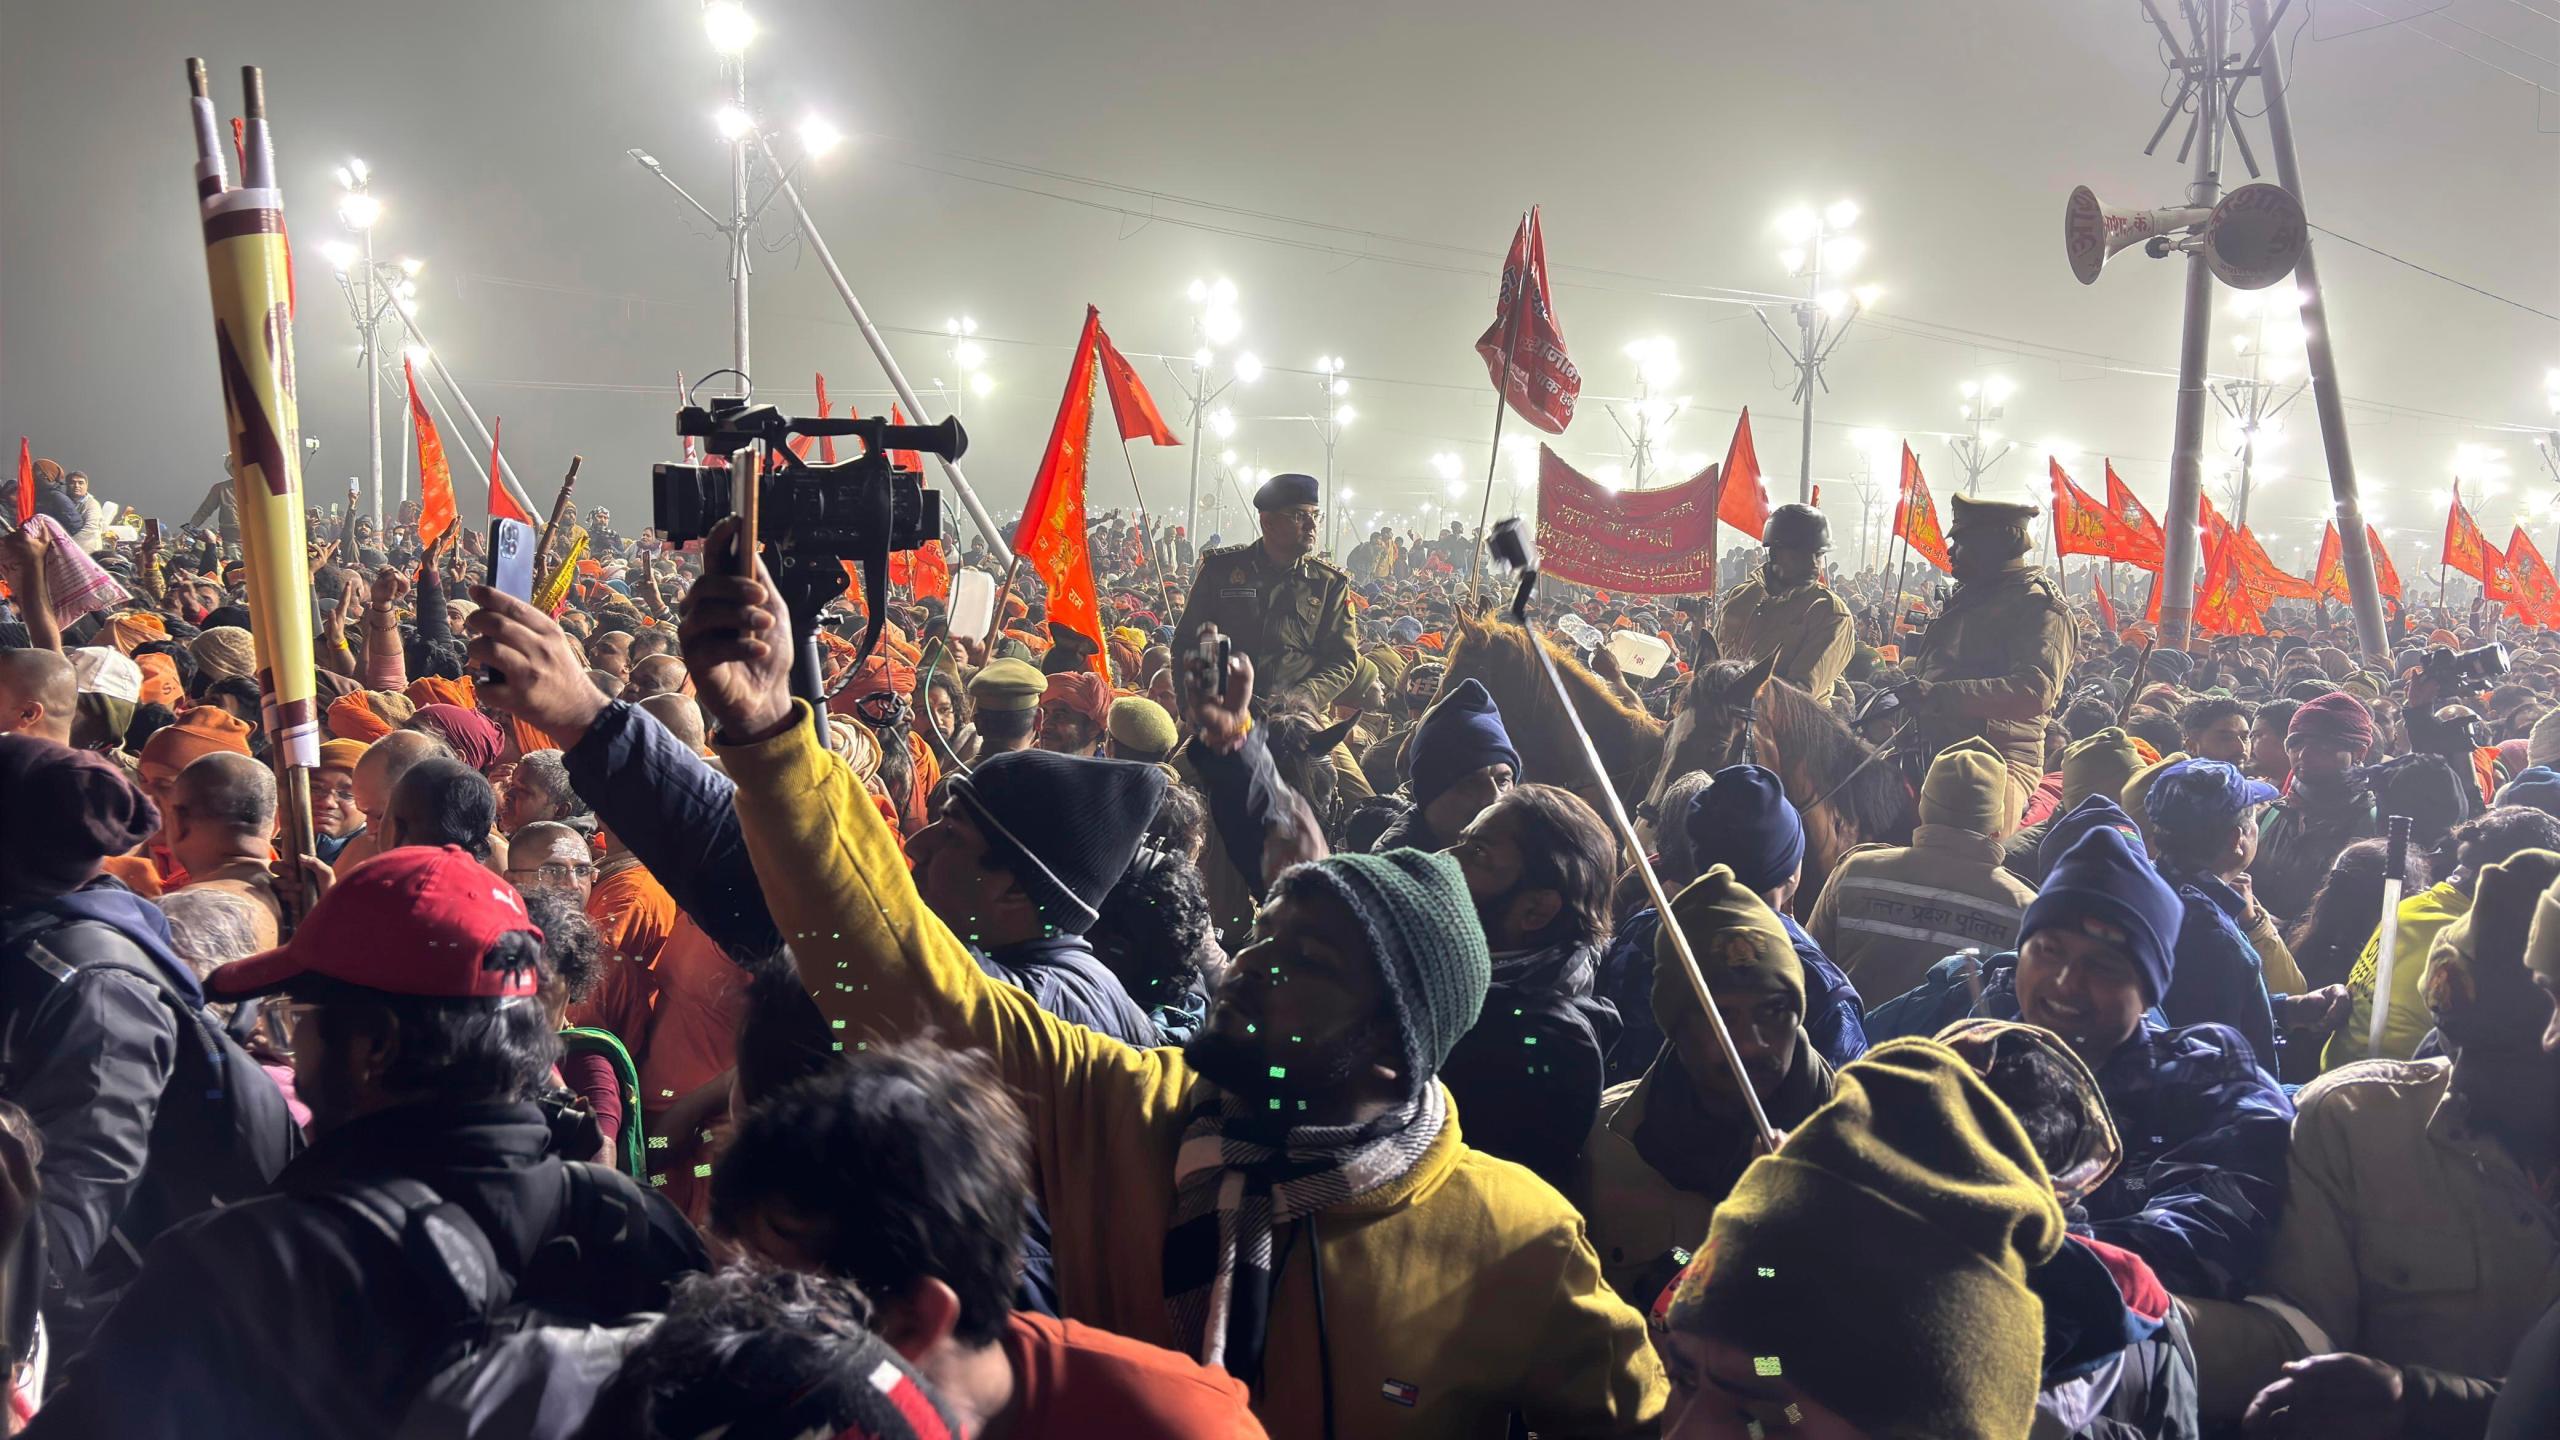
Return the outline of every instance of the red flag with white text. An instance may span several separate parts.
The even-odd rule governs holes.
[[[1582,380],[1568,354],[1552,304],[1539,211],[1534,205],[1522,220],[1505,261],[1497,297],[1496,317],[1476,345],[1500,396],[1521,417],[1547,434],[1561,434],[1572,420]]]

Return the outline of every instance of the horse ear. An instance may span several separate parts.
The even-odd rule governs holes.
[[[1455,625],[1461,637],[1479,637],[1486,628],[1466,606],[1454,607],[1453,613]]]
[[[1751,667],[1744,677],[1746,688],[1756,697],[1774,677],[1779,657],[1775,652]]]
[[[1711,629],[1702,623],[1696,630],[1699,642],[1700,651],[1697,667],[1702,669],[1723,659],[1720,648]]]
[[[1345,740],[1361,718],[1361,713],[1356,713],[1331,726],[1311,734],[1308,739],[1308,752],[1311,757],[1321,758],[1331,755]]]

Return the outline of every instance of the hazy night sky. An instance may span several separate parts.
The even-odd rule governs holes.
[[[1430,457],[1453,451],[1482,476],[1492,398],[1471,343],[1488,321],[1499,253],[1524,207],[1541,203],[1564,331],[1587,377],[1582,414],[1558,447],[1587,471],[1626,457],[1601,401],[1632,390],[1631,339],[1676,339],[1691,405],[1670,452],[1716,457],[1746,403],[1776,498],[1792,498],[1798,446],[1789,367],[1745,308],[1711,296],[1785,290],[1772,219],[1787,204],[1855,197],[1881,304],[1839,347],[1817,418],[1814,469],[1854,562],[1858,426],[1908,434],[1942,496],[1956,484],[1957,382],[1996,372],[2018,386],[1999,428],[2022,443],[1986,485],[2041,492],[2046,437],[2090,451],[2074,472],[2094,490],[2102,451],[2156,507],[2166,486],[2181,266],[2128,255],[2085,290],[2063,265],[2059,212],[2076,182],[2121,205],[2172,204],[2185,184],[2172,137],[2146,159],[2165,72],[2134,4],[2013,0],[1765,5],[1455,3],[815,3],[761,0],[749,71],[758,112],[777,127],[819,109],[853,138],[802,176],[819,223],[920,390],[953,374],[942,322],[972,315],[997,389],[968,403],[972,478],[999,511],[1018,503],[1046,434],[1086,302],[1130,354],[1191,350],[1189,279],[1232,277],[1265,380],[1233,394],[1242,464],[1317,469],[1315,356],[1344,354],[1359,414],[1338,457],[1357,517],[1447,500]],[[588,456],[580,492],[640,523],[649,462],[672,458],[673,379],[729,363],[723,246],[625,151],[642,147],[715,209],[725,208],[719,78],[692,0],[448,0],[438,3],[10,4],[0,22],[0,430],[93,475],[99,493],[171,514],[219,477],[220,424],[181,61],[205,55],[230,114],[244,61],[265,66],[297,253],[302,424],[324,443],[305,485],[324,502],[365,466],[354,330],[320,247],[338,233],[330,168],[357,155],[375,168],[382,254],[423,257],[420,318],[483,413],[504,416],[508,454],[545,502],[571,450]],[[2324,0],[2292,45],[2294,110],[2313,222],[2544,311],[2560,311],[2560,126],[2559,24],[2508,0]],[[2478,508],[2494,540],[2554,485],[2532,450],[2560,325],[2322,238],[2357,460],[2404,571],[2429,564],[2456,445],[2502,446],[2514,479]],[[777,203],[754,285],[755,367],[767,396],[805,407],[813,369],[867,412],[885,405],[884,381]],[[2316,541],[2327,495],[2307,397],[2262,478],[2252,517],[2280,562]],[[1177,506],[1188,454],[1138,450],[1150,504]],[[1127,502],[1129,476],[1104,443],[1091,476],[1095,512]],[[471,437],[448,432],[467,518],[480,512]],[[386,473],[397,476],[399,396],[386,394]],[[1169,414],[1183,403],[1161,364],[1138,360]],[[2215,365],[2233,370],[2228,309],[2217,312]]]

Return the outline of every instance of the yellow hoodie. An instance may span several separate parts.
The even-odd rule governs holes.
[[[1177,1049],[1140,1050],[1045,1014],[1019,990],[990,979],[917,895],[896,836],[804,722],[754,746],[721,747],[749,850],[774,915],[820,1008],[848,1045],[927,1034],[988,1051],[1027,1106],[1038,1185],[1052,1226],[1060,1298],[1067,1317],[1175,1349],[1161,1266],[1176,1151],[1194,1078]],[[1539,1435],[1652,1435],[1668,1390],[1639,1315],[1607,1288],[1578,1214],[1529,1170],[1469,1149],[1453,1119],[1409,1175],[1382,1190],[1326,1212],[1318,1219],[1324,1304],[1318,1307],[1305,1236],[1278,1238],[1290,1256],[1273,1289],[1265,1381],[1254,1407],[1272,1435],[1288,1440],[1324,1434],[1328,1380],[1335,1436],[1499,1435],[1514,1408]]]

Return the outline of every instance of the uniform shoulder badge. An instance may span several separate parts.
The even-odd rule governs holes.
[[[1201,559],[1204,561],[1239,556],[1252,549],[1254,541],[1240,544],[1210,548],[1202,552]]]

